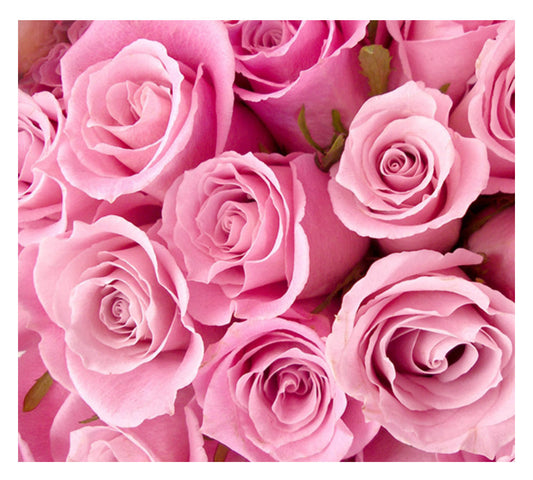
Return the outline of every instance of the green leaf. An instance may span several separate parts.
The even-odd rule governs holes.
[[[34,410],[40,403],[43,398],[50,388],[53,383],[53,379],[52,379],[47,370],[40,378],[36,380],[34,384],[27,393],[23,401],[23,412],[28,412]]]
[[[391,58],[388,50],[382,46],[377,44],[362,47],[359,54],[359,62],[361,66],[363,75],[367,77],[371,92],[371,96],[382,94],[387,91],[389,74],[390,74],[390,64]]]
[[[303,104],[299,113],[297,122],[301,132],[306,140],[313,148],[322,153],[324,153],[324,149],[317,144],[313,139],[310,133],[306,123],[305,116],[305,107]]]
[[[441,92],[445,94],[450,86],[450,83],[445,83],[447,84],[442,85],[439,89]]]

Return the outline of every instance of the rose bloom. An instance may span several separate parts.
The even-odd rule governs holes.
[[[340,161],[330,169],[331,179],[328,189],[335,213],[347,227],[361,235],[376,238],[386,252],[426,248],[443,251],[449,250],[458,239],[462,218],[470,205],[486,186],[489,172],[486,149],[482,142],[461,136],[448,127],[448,115],[452,104],[450,98],[438,91],[413,82],[409,82],[395,90],[369,99],[361,108],[350,125],[349,132]]]
[[[410,21],[386,20],[386,27],[393,39],[390,46],[391,58],[391,72],[389,80],[389,88],[395,88],[409,80],[422,81],[429,87],[438,89],[447,85],[446,92],[456,105],[466,90],[468,81],[474,73],[476,60],[486,40],[490,39],[495,37],[499,22],[488,20],[481,21],[473,20],[456,21],[448,20],[416,20]]]
[[[38,242],[45,237],[64,232],[72,223],[72,218],[85,219],[95,212],[96,202],[77,189],[66,183],[57,166],[57,151],[65,120],[58,100],[50,92],[40,92],[31,96],[19,89],[18,96],[18,243],[23,246]]]
[[[251,461],[338,461],[361,450],[377,432],[379,426],[372,422],[365,422],[358,402],[348,401],[336,382],[324,354],[324,342],[311,328],[282,318],[276,318],[232,323],[221,341],[208,347],[203,364],[193,384],[199,404],[203,409],[202,433],[217,440]]]
[[[368,241],[347,229],[335,216],[327,199],[327,176],[315,167],[312,155],[295,153],[287,157],[276,154],[241,154],[226,152],[184,173],[171,187],[164,198],[160,234],[186,274],[191,294],[189,309],[192,316],[201,323],[219,325],[228,323],[234,315],[240,318],[272,318],[286,311],[296,299],[328,294],[366,253]]]
[[[187,283],[169,252],[143,230],[122,218],[111,215],[98,219],[93,225],[75,221],[73,231],[43,240],[40,244],[34,269],[30,258],[19,264],[26,285],[33,283],[39,300],[47,314],[31,316],[28,326],[42,336],[40,348],[43,359],[52,377],[73,392],[77,392],[104,422],[120,427],[135,427],[145,420],[164,414],[173,414],[176,391],[191,383],[197,372],[203,353],[202,339],[191,327],[192,321],[186,313],[188,294]]]
[[[515,21],[508,21],[499,25],[497,37],[486,42],[476,62],[474,84],[454,111],[450,119],[451,126],[463,135],[475,137],[484,142],[487,147],[491,171],[488,188],[484,193],[490,194],[500,191],[514,194],[515,160]]]
[[[428,250],[392,254],[375,262],[364,277],[345,295],[331,334],[326,341],[326,352],[338,382],[347,394],[362,402],[366,419],[378,422],[399,441],[420,450],[439,453],[452,453],[462,450],[493,459],[504,445],[514,440],[514,303],[499,292],[469,279],[459,266],[480,263],[481,256],[462,248],[446,255]]]
[[[162,199],[165,190],[176,176],[223,149],[231,123],[233,103],[234,58],[223,22],[198,21],[95,21],[63,56],[61,66],[64,95],[68,114],[65,129],[68,141],[61,144],[58,160],[65,177],[74,185],[96,198],[111,201],[124,194],[144,190]]]
[[[337,108],[344,124],[348,125],[357,110],[367,97],[369,90],[367,80],[360,72],[358,61],[359,42],[365,37],[368,21],[290,21],[278,20],[260,21],[247,21],[225,22],[235,54],[237,74],[235,92],[261,118],[281,147],[288,152],[297,151],[310,152],[314,151],[304,138],[298,126],[297,120],[301,107],[305,105],[307,125],[314,139],[319,145],[328,146],[333,135],[331,111]]]

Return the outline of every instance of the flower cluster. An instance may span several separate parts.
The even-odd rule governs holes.
[[[22,21],[19,25],[18,233],[19,455],[20,461],[514,461],[514,293],[515,21],[204,21]]]

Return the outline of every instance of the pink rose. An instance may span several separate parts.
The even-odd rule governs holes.
[[[161,235],[185,271],[191,293],[189,308],[191,315],[202,324],[219,325],[228,323],[234,315],[240,318],[272,318],[286,311],[297,298],[306,298],[329,293],[365,254],[369,242],[344,227],[335,216],[327,199],[327,176],[315,167],[312,155],[295,153],[287,157],[276,154],[241,154],[226,152],[184,173],[169,189],[163,203]]]
[[[343,418],[347,407],[346,397],[337,385],[324,355],[324,343],[312,329],[296,322],[276,318],[233,323],[221,341],[207,348],[203,365],[193,384],[199,404],[203,409],[202,433],[217,440],[251,461],[339,461],[349,453],[361,450],[377,431],[377,424],[364,422],[360,404],[353,405],[347,419]]]
[[[86,219],[95,211],[96,203],[80,191],[66,183],[57,166],[57,151],[65,120],[58,101],[50,92],[40,92],[30,96],[19,89],[18,108],[18,242],[24,246],[38,242],[44,237],[64,232],[72,223],[72,218]]]
[[[482,212],[481,216],[487,215],[491,217],[478,230],[471,234],[467,241],[467,248],[473,251],[484,255],[485,261],[476,269],[476,273],[481,278],[491,287],[500,291],[514,301],[515,297],[515,209],[514,205],[499,212],[492,212],[488,211]]]
[[[326,352],[338,382],[347,394],[363,402],[365,417],[382,425],[398,440],[417,449],[439,453],[452,453],[463,450],[493,459],[502,446],[514,440],[514,302],[483,284],[470,281],[459,266],[479,263],[482,257],[463,248],[445,255],[428,250],[392,254],[373,263],[368,272],[344,297],[331,334],[326,341]]]
[[[487,147],[491,171],[488,187],[484,193],[490,194],[500,191],[507,193],[514,193],[515,163],[515,21],[507,21],[499,25],[497,38],[487,40],[477,60],[474,80],[474,84],[454,111],[450,119],[450,125],[463,135],[472,136],[481,140]]]
[[[486,186],[489,168],[486,150],[482,142],[460,136],[448,127],[448,116],[451,106],[450,98],[434,89],[426,88],[414,82],[409,82],[395,90],[369,99],[361,108],[351,123],[344,150],[339,162],[329,170],[332,178],[328,187],[334,211],[347,227],[361,235],[376,238],[386,252],[424,248],[445,251],[451,248],[458,239],[461,219],[470,205]]]
[[[145,420],[164,414],[172,414],[177,391],[191,383],[201,362],[203,347],[200,336],[194,332],[187,314],[188,289],[184,277],[167,250],[141,229],[118,216],[106,216],[91,224],[76,222],[72,232],[45,239],[40,244],[33,275],[35,290],[48,316],[38,315],[32,317],[28,326],[41,334],[43,359],[53,377],[82,398],[104,422],[122,427],[135,427]],[[22,275],[31,278],[31,262],[21,266]]]
[[[389,82],[389,88],[395,88],[409,80],[422,81],[429,87],[438,89],[449,84],[446,92],[456,104],[460,100],[466,89],[467,82],[474,73],[476,59],[485,41],[496,36],[498,22],[492,21],[482,21],[420,20],[408,21],[386,20],[387,28],[393,39],[390,49],[392,58]]]
[[[68,140],[61,145],[58,160],[65,177],[74,185],[96,198],[112,201],[121,195],[144,190],[162,199],[166,189],[176,176],[223,149],[226,141],[232,116],[233,102],[234,59],[223,22],[170,21],[166,22],[138,21],[95,21],[62,58],[61,65],[64,94],[68,112],[65,130]]]
[[[146,420],[137,427],[123,428],[107,425],[99,419],[94,419],[94,413],[75,392],[69,395],[57,413],[50,431],[51,445],[55,461],[82,462],[106,462],[110,461],[125,462],[160,462],[171,461],[178,462],[189,461],[190,453],[185,407],[194,394],[190,386],[178,392],[175,404],[175,411],[173,415],[163,415]]]
[[[314,152],[298,128],[297,118],[301,108],[305,105],[307,124],[313,138],[321,145],[328,145],[334,133],[332,125],[331,110],[338,109],[344,124],[348,125],[357,110],[367,97],[369,90],[366,78],[359,71],[357,44],[365,37],[368,21],[267,21],[249,21],[225,22],[235,52],[237,77],[235,91],[240,98],[252,108],[263,121],[282,148],[289,152],[295,151]],[[343,80],[335,83],[334,78]]]

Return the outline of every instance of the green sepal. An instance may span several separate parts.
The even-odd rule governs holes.
[[[381,45],[377,44],[362,47],[359,53],[359,62],[364,76],[367,77],[371,92],[370,93],[371,96],[382,94],[386,92],[388,88],[388,80],[390,72],[390,65],[391,57],[388,50]]]
[[[34,410],[40,403],[54,382],[47,370],[40,378],[36,380],[34,384],[27,393],[23,401],[23,406],[22,408],[23,412],[28,412]]]
[[[334,140],[332,146],[320,161],[322,170],[327,171],[336,163],[339,161],[344,149],[344,146],[346,138],[346,134],[339,134]]]
[[[376,34],[377,34],[378,22],[377,20],[373,20],[368,23],[366,31],[367,31],[367,39],[370,44],[372,44],[375,42]]]
[[[322,153],[325,153],[323,148],[318,145],[313,139],[307,126],[305,118],[305,107],[303,104],[299,113],[297,122],[301,132],[308,143],[316,150]]]
[[[86,419],[80,421],[77,423],[84,424],[85,424],[93,422],[99,420],[98,414],[97,416],[96,414]]]
[[[339,161],[344,148],[345,140],[348,134],[348,131],[343,124],[338,110],[333,109],[331,113],[332,117],[332,125],[335,132],[329,146],[325,148],[319,146],[312,138],[308,129],[305,118],[305,106],[302,106],[298,116],[298,124],[301,131],[307,141],[316,151],[314,158],[315,163],[318,168],[325,172],[329,171],[332,165]]]
[[[267,149],[267,148],[263,143],[259,142],[258,147],[258,151],[261,153],[269,154],[271,153],[269,149]]]
[[[213,461],[216,462],[224,462],[226,459],[227,455],[229,451],[228,447],[227,447],[221,443],[219,443],[216,448],[214,455]]]
[[[445,84],[440,87],[439,90],[441,92],[444,94],[446,94],[447,91],[450,86],[450,84],[449,82]]]
[[[340,114],[338,110],[333,109],[332,112],[332,124],[335,132],[339,134],[348,134],[348,131],[344,126],[341,120]]]

